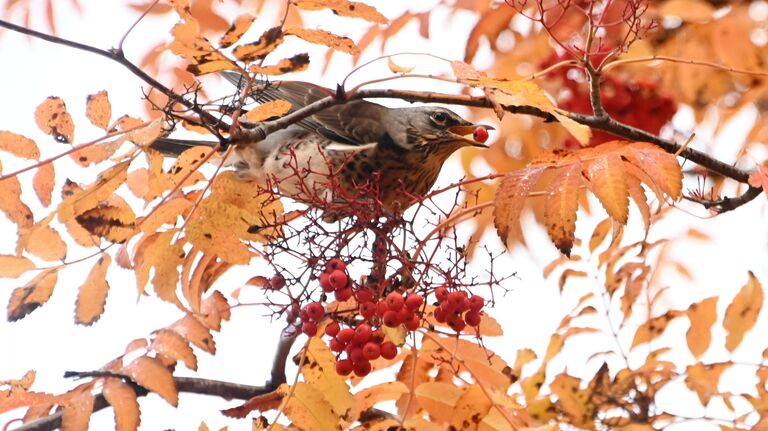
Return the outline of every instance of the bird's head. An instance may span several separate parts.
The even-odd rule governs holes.
[[[456,150],[465,146],[486,147],[484,143],[475,140],[472,135],[479,126],[464,119],[454,112],[442,107],[426,106],[393,109],[388,111],[385,123],[389,135],[397,146],[407,150],[420,150],[431,151],[445,149],[451,153]],[[481,126],[487,129],[495,129],[490,126]]]

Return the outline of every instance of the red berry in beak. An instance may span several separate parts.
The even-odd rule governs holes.
[[[488,130],[484,127],[480,126],[474,130],[473,135],[473,139],[478,142],[481,143],[485,143],[487,140],[489,136]]]

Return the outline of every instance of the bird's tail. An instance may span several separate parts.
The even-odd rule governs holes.
[[[195,147],[200,146],[215,147],[218,143],[211,141],[192,140],[165,138],[159,138],[149,146],[169,157],[174,157],[179,155],[186,150]]]

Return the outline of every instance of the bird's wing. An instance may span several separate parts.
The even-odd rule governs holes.
[[[388,108],[378,104],[361,100],[355,100],[339,105],[333,106],[302,120],[297,124],[307,129],[321,134],[330,139],[347,144],[360,145],[379,141],[386,132],[381,123],[383,110]],[[254,98],[259,102],[275,100],[285,100],[291,103],[294,110],[335,94],[330,89],[310,83],[295,81],[277,81],[273,82],[259,81],[254,81]],[[226,71],[221,74],[231,83],[241,88],[245,85],[245,80],[239,73]]]

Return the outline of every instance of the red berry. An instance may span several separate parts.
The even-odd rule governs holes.
[[[438,301],[442,302],[447,298],[449,293],[446,287],[442,286],[435,290],[435,295]]]
[[[365,359],[369,360],[373,360],[379,357],[381,352],[380,348],[380,344],[373,342],[367,342],[363,347],[362,352]]]
[[[329,281],[334,290],[339,290],[345,288],[348,282],[348,278],[347,274],[343,271],[339,270],[335,270],[329,274]]]
[[[480,324],[481,320],[481,316],[479,312],[477,311],[469,311],[465,314],[464,319],[467,325],[472,326],[477,326]]]
[[[393,311],[397,311],[403,308],[404,302],[402,295],[398,292],[392,292],[387,295],[385,300],[388,308]]]
[[[359,307],[359,312],[362,317],[366,319],[369,319],[375,315],[377,307],[373,302],[362,302]]]
[[[351,349],[348,352],[349,359],[351,360],[353,364],[356,364],[367,360],[364,357],[362,348],[358,347],[356,347]]]
[[[421,320],[418,316],[414,315],[410,315],[412,316],[408,319],[404,321],[405,326],[407,330],[412,331],[413,331],[419,328],[421,324]]]
[[[346,267],[346,263],[345,262],[338,258],[334,258],[327,262],[326,267],[326,272],[331,272],[335,270],[345,271]]]
[[[397,356],[397,348],[395,344],[391,342],[383,342],[380,347],[381,356],[386,359],[391,360]]]
[[[338,334],[340,330],[340,326],[338,322],[334,321],[327,325],[325,329],[325,334],[329,336],[334,337]]]
[[[401,323],[398,317],[397,312],[390,310],[386,312],[382,318],[382,321],[385,326],[392,327],[392,328],[397,327]]]
[[[460,310],[460,308],[466,298],[461,292],[456,291],[450,293],[447,298],[447,301],[452,308],[456,310]]]
[[[286,282],[285,277],[279,274],[275,274],[270,280],[270,288],[273,290],[279,290],[286,286]]]
[[[461,316],[457,314],[452,314],[447,320],[448,325],[456,332],[460,332],[466,327],[466,323],[461,317]]]
[[[484,305],[485,299],[478,295],[473,295],[469,300],[470,304],[469,305],[469,310],[474,311],[478,311],[482,309]]]
[[[353,294],[353,292],[351,288],[343,288],[345,289],[337,290],[335,292],[335,296],[336,300],[341,301],[345,301],[351,298]]]
[[[306,305],[305,308],[307,316],[310,321],[315,322],[321,319],[325,313],[325,310],[322,304],[318,302],[313,302]]]
[[[354,374],[359,377],[363,377],[369,374],[372,368],[370,361],[365,360],[358,362],[354,363],[353,368]]]
[[[478,142],[482,143],[486,142],[489,136],[489,134],[486,128],[482,126],[477,126],[473,133],[473,139]]]
[[[304,322],[302,325],[302,332],[307,335],[311,337],[316,335],[318,329],[316,324],[312,322]]]
[[[420,307],[423,303],[423,297],[419,295],[415,294],[410,294],[405,300],[405,304],[408,309],[413,310],[414,310]]]
[[[397,316],[399,321],[402,323],[406,322],[409,319],[414,315],[414,313],[406,308],[401,308],[401,309],[397,311]]]
[[[341,375],[345,376],[350,374],[353,370],[353,366],[352,362],[348,359],[338,360],[335,367],[338,374]]]
[[[329,345],[330,349],[334,352],[340,352],[344,350],[344,345],[337,339],[335,338],[330,340]]]
[[[444,323],[446,322],[447,314],[446,309],[442,306],[440,306],[435,309],[434,314],[435,320],[439,323]]]
[[[355,335],[355,331],[351,328],[344,328],[336,335],[336,339],[337,339],[343,344],[346,346],[353,338]]]
[[[386,312],[390,310],[389,309],[385,301],[380,301],[376,304],[377,308],[377,313],[379,317],[383,317]]]
[[[368,302],[373,302],[374,296],[372,292],[370,290],[366,289],[359,289],[355,294],[356,299],[361,303]]]
[[[371,339],[372,335],[372,331],[370,325],[364,323],[357,326],[353,340],[361,345]]]
[[[320,273],[319,279],[320,285],[323,291],[327,293],[333,292],[335,290],[333,286],[332,286],[330,282],[330,278],[329,274],[325,273],[321,274]]]

